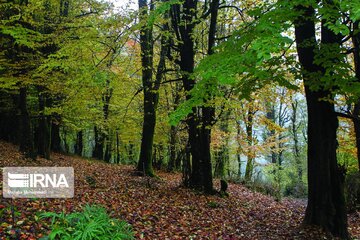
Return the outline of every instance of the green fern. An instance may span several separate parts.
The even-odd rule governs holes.
[[[40,215],[41,218],[51,218],[51,232],[46,238],[51,240],[55,239],[76,240],[97,240],[95,239],[104,240],[117,239],[121,240],[134,239],[131,226],[127,222],[112,218],[107,214],[106,209],[101,206],[95,205],[86,205],[81,212],[76,212],[68,214],[62,213],[47,212]]]

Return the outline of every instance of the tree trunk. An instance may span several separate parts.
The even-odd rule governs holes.
[[[17,94],[10,94],[0,90],[0,102],[4,103],[8,103],[9,107],[4,107],[8,104],[4,104],[0,108],[0,139],[2,139],[6,141],[9,141],[15,144],[19,145],[20,141],[20,130],[18,126],[22,124],[18,121],[20,120],[17,111],[18,111],[19,99],[19,95]]]
[[[353,24],[353,28],[354,36],[352,37],[354,49],[353,53],[354,57],[355,72],[357,80],[357,82],[360,82],[360,42],[359,21],[357,21]],[[360,118],[360,97],[354,105],[353,116],[353,122],[355,131],[356,143],[357,152],[358,166],[359,172],[360,170]]]
[[[184,157],[182,163],[182,170],[183,182],[186,187],[188,187],[190,186],[190,182],[191,168],[192,170],[191,163],[191,156],[190,145],[191,144],[187,143],[184,152]]]
[[[336,153],[337,145],[336,132],[338,125],[338,120],[334,110],[334,106],[333,101],[326,101],[325,98],[331,98],[331,92],[321,88],[316,91],[311,89],[311,83],[318,74],[324,72],[323,68],[315,64],[315,53],[317,50],[315,27],[315,11],[312,7],[298,6],[296,10],[304,13],[295,22],[295,32],[298,56],[303,69],[303,75],[308,111],[308,184],[309,188],[308,195],[308,205],[306,211],[304,222],[306,224],[316,225],[320,226],[334,235],[345,239],[349,239],[347,227],[347,218],[344,197],[343,183],[344,177],[338,167]],[[324,44],[336,42],[333,32],[327,29],[323,22],[322,29],[322,41]]]
[[[242,169],[241,154],[242,150],[240,141],[241,137],[241,129],[240,124],[237,120],[236,123],[237,135],[236,139],[237,143],[237,153],[236,153],[238,165],[238,177],[242,178]]]
[[[29,158],[36,159],[36,154],[34,146],[34,141],[30,118],[27,108],[27,90],[24,86],[20,88],[19,101],[19,107],[21,115],[21,126],[20,131],[21,135],[20,150],[24,155],[25,157]]]
[[[191,156],[192,160],[190,178],[189,176],[188,186],[208,193],[213,193],[212,172],[210,148],[211,130],[211,126],[214,116],[214,108],[204,106],[202,107],[194,107],[187,118],[189,140]],[[194,70],[195,54],[193,33],[196,23],[197,6],[198,0],[187,0],[182,3],[182,7],[178,4],[173,5],[171,11],[172,23],[176,36],[180,42],[179,47],[180,59],[179,64],[182,74],[182,78],[184,89],[188,93],[193,89],[195,82],[191,75]],[[218,0],[211,1],[211,15],[209,32],[208,53],[212,54],[215,41],[216,25],[219,2]],[[186,97],[188,101],[191,97],[189,94]]]
[[[83,131],[81,130],[77,132],[76,142],[74,147],[75,153],[76,155],[81,156],[82,156],[83,150]]]
[[[39,103],[39,119],[38,123],[37,136],[38,154],[42,157],[48,159],[50,159],[51,137],[51,132],[50,117],[45,115],[44,110],[45,112],[45,108],[47,105],[47,98],[42,88],[43,87],[38,87],[39,93],[38,99]]]
[[[291,134],[293,138],[294,144],[294,145],[293,149],[295,162],[297,170],[298,178],[298,182],[301,183],[302,183],[303,171],[301,160],[299,143],[298,132],[299,124],[297,124],[297,116],[298,106],[298,102],[299,101],[295,100],[291,103],[292,108],[291,125]]]
[[[100,133],[98,129],[95,125],[94,130],[94,135],[95,145],[92,153],[92,157],[97,159],[102,160],[103,158],[103,151],[104,141],[103,136],[101,132]]]
[[[170,152],[169,162],[168,164],[167,171],[171,172],[174,171],[175,167],[176,155],[176,139],[177,131],[176,126],[171,126],[170,129],[170,144],[169,148]]]
[[[120,132],[116,131],[116,162],[118,165],[121,161],[120,152],[120,140],[119,133]]]
[[[62,141],[63,139],[65,153],[69,153],[69,145],[67,141],[67,135],[68,133],[66,129],[64,127],[63,129],[63,137]]]
[[[360,172],[360,118],[359,120],[360,114],[360,100],[359,98],[358,103],[355,104],[354,109],[353,116],[354,114],[353,121],[355,131],[356,145],[357,150],[358,168]]]
[[[168,30],[168,27],[166,23],[162,27],[162,32],[164,32],[161,38],[161,42],[160,57],[154,82],[152,70],[153,68],[153,44],[152,27],[145,25],[141,27],[140,34],[141,57],[142,65],[142,79],[144,95],[144,119],[143,123],[141,147],[139,160],[137,170],[144,172],[149,176],[154,176],[154,173],[152,165],[153,147],[153,143],[156,121],[156,113],[159,97],[159,88],[165,71],[166,57],[168,50],[168,36],[165,35]],[[138,1],[140,12],[140,19],[146,20],[147,17],[153,9],[153,3],[150,4],[150,9],[148,9],[146,0],[140,0]],[[168,18],[168,13],[164,13],[164,18]]]
[[[230,111],[228,109],[223,115],[220,125],[220,129],[224,135],[224,136],[220,145],[220,148],[216,154],[216,162],[214,174],[217,177],[224,178],[225,176],[225,168],[229,163],[229,151],[228,147],[229,139],[228,133],[229,135],[229,128],[228,119],[230,115]],[[229,171],[229,166],[228,169]]]
[[[266,106],[267,110],[266,114],[266,118],[272,122],[273,123],[277,122],[276,121],[275,116],[275,108],[273,104],[269,101],[267,103],[266,101]],[[270,147],[271,151],[271,163],[276,164],[277,160],[276,146],[272,146]],[[271,141],[275,141],[275,131],[271,125],[271,123],[267,133],[267,137],[271,139]]]
[[[150,11],[147,5],[147,0],[138,0],[139,9],[140,13],[139,20],[145,22],[141,28],[140,33],[141,58],[142,68],[142,80],[144,96],[143,101],[144,108],[143,117],[142,137],[141,144],[140,155],[138,163],[137,170],[143,172],[149,176],[154,176],[154,173],[152,165],[154,131],[155,133],[156,116],[157,92],[154,92],[153,71],[153,39],[152,34],[153,28],[146,25],[147,17],[152,9],[153,5],[152,4]]]
[[[60,132],[60,128],[59,123],[52,121],[51,126],[51,150],[55,152],[61,152],[61,143]]]
[[[105,92],[102,97],[103,102],[103,106],[104,126],[104,131],[101,132],[102,137],[103,141],[103,146],[104,152],[103,157],[102,159],[107,162],[111,162],[111,153],[112,155],[111,147],[111,143],[112,143],[110,131],[108,124],[110,102],[112,95],[113,90],[111,86],[110,85],[110,80],[108,79],[107,78],[105,88]],[[108,62],[108,67],[110,68],[112,64],[112,60],[109,64]]]
[[[252,100],[250,100],[248,108],[248,112],[245,120],[246,130],[247,141],[248,145],[247,156],[247,162],[245,172],[245,181],[249,182],[252,178],[254,167],[254,153],[252,149],[253,141],[253,116],[254,112]]]
[[[224,178],[225,174],[225,165],[227,162],[227,149],[223,147],[221,147],[215,155],[215,165],[214,176],[220,178]]]
[[[104,156],[104,161],[108,162],[109,163],[111,162],[112,152],[112,140],[111,135],[109,130],[108,128],[106,136]]]
[[[154,176],[154,170],[153,172],[152,162],[153,142],[155,129],[156,119],[156,110],[154,104],[153,94],[148,90],[144,90],[144,115],[142,133],[142,138],[141,145],[140,156],[137,168],[138,171],[145,172],[146,175],[150,176]]]

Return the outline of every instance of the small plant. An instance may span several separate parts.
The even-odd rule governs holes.
[[[51,218],[51,231],[49,235],[43,239],[79,240],[97,240],[95,239],[104,240],[121,240],[134,239],[134,238],[131,226],[127,222],[112,218],[106,212],[105,208],[97,205],[86,205],[81,212],[76,212],[68,214],[62,213],[47,212],[40,215],[41,218]]]
[[[211,208],[216,208],[220,207],[220,204],[216,202],[212,201],[209,201],[207,205]]]

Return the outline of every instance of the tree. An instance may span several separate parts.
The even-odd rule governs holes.
[[[207,2],[203,6],[205,10],[203,16],[198,16],[198,0],[187,0],[180,4],[173,4],[171,11],[172,26],[175,35],[178,41],[178,47],[180,59],[177,61],[181,72],[181,79],[183,83],[184,89],[187,93],[186,99],[191,100],[191,91],[193,90],[196,80],[193,75],[195,66],[195,55],[196,49],[194,40],[195,28],[201,22],[196,19],[202,19],[210,14],[210,19],[207,54],[212,55],[214,50],[216,35],[217,19],[219,7],[219,0],[214,0],[210,2],[210,8],[207,12]],[[210,144],[211,140],[211,128],[214,123],[215,111],[214,107],[204,104],[204,106],[198,107],[194,106],[187,113],[187,117],[186,121],[188,128],[189,145],[192,159],[191,168],[189,179],[185,179],[185,184],[193,188],[213,194],[212,170]],[[210,95],[205,96],[206,101],[211,101],[213,97],[210,91]],[[214,86],[214,79],[206,83],[209,87]]]
[[[360,35],[359,20],[358,20],[353,23],[353,34],[352,38],[353,46],[353,55],[355,72],[355,76],[358,82],[360,83]],[[356,141],[357,152],[358,164],[359,172],[360,170],[360,118],[360,98],[358,98],[354,105],[352,115],[354,116],[352,117],[355,131]]]
[[[153,148],[156,119],[156,112],[159,99],[159,89],[165,70],[166,57],[168,52],[168,40],[166,35],[168,30],[168,24],[164,23],[161,30],[162,32],[161,42],[160,57],[155,78],[153,80],[153,57],[154,53],[153,26],[149,18],[149,16],[154,9],[154,4],[151,0],[149,8],[146,0],[139,0],[140,21],[142,25],[140,31],[141,58],[142,66],[142,78],[144,98],[143,101],[144,106],[143,119],[142,136],[140,154],[137,170],[143,172],[147,175],[154,176],[153,167]],[[166,10],[164,14],[165,21],[168,16],[168,10]]]
[[[299,4],[294,9],[302,14],[295,21],[295,32],[298,55],[303,71],[303,75],[308,111],[308,180],[309,188],[308,205],[306,211],[304,222],[307,224],[313,224],[318,225],[331,232],[331,233],[344,239],[348,239],[347,220],[345,205],[343,184],[344,178],[344,174],[339,167],[337,163],[336,150],[337,146],[336,133],[338,126],[338,121],[332,100],[335,94],[331,90],[321,85],[315,89],[312,85],[314,81],[319,81],[324,74],[329,71],[329,66],[322,66],[316,63],[316,54],[318,46],[316,39],[315,16],[315,10],[312,6],[308,6]],[[339,49],[339,43],[342,39],[328,28],[329,19],[322,19],[320,51],[327,51],[331,45],[333,50]],[[334,8],[335,4],[331,1],[325,1],[323,6],[329,8]],[[333,58],[333,65],[335,61]]]

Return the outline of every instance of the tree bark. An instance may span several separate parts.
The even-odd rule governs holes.
[[[106,134],[105,137],[105,144],[104,157],[104,161],[108,162],[109,163],[111,162],[112,154],[112,140],[111,136],[113,135],[110,134],[110,130],[108,129]]]
[[[300,151],[299,141],[298,132],[299,124],[297,123],[298,119],[297,121],[298,103],[300,103],[296,100],[294,100],[291,104],[292,108],[291,125],[291,134],[293,138],[294,144],[293,150],[294,152],[294,157],[297,170],[298,180],[299,183],[302,183],[303,171],[301,160]]]
[[[160,57],[154,82],[153,77],[153,45],[152,26],[145,25],[141,27],[140,34],[141,57],[142,67],[142,78],[144,97],[144,116],[142,132],[142,137],[140,155],[137,170],[143,172],[149,176],[154,176],[153,166],[153,144],[156,122],[156,112],[159,99],[159,88],[165,71],[166,57],[168,50],[168,38],[166,34],[168,27],[166,23],[162,27],[163,34],[161,38],[161,42]],[[150,4],[150,9],[148,8],[146,0],[140,0],[138,1],[140,12],[140,21],[146,21],[148,16],[153,9],[153,3]],[[168,18],[168,13],[164,13],[164,18]]]
[[[324,100],[324,98],[331,98],[332,93],[322,87],[316,91],[311,88],[311,82],[315,80],[316,76],[322,75],[324,71],[321,66],[315,65],[315,53],[317,49],[315,26],[315,10],[309,6],[298,6],[295,10],[304,13],[295,20],[295,32],[298,56],[303,70],[303,77],[308,110],[308,183],[309,187],[308,196],[308,204],[304,220],[304,224],[312,224],[317,225],[337,236],[343,239],[349,239],[347,227],[347,218],[344,197],[343,183],[344,177],[338,167],[336,153],[337,145],[336,132],[338,125],[338,120],[334,108],[333,102]],[[322,42],[325,44],[332,43],[336,43],[336,36],[322,23]]]
[[[214,172],[214,176],[222,178],[226,177],[225,176],[225,167],[229,162],[229,147],[228,149],[229,138],[228,133],[229,135],[229,126],[228,119],[230,115],[230,111],[228,109],[223,115],[223,116],[219,127],[223,134],[224,132],[224,136],[222,139],[219,150],[216,154],[215,168]]]
[[[37,137],[38,155],[44,158],[49,159],[50,159],[51,137],[51,132],[50,117],[45,115],[44,110],[45,112],[45,107],[47,107],[47,97],[45,92],[44,92],[42,87],[38,87],[39,93],[38,99],[39,103],[39,118],[37,132]]]
[[[55,152],[61,152],[61,143],[60,132],[60,128],[59,123],[55,122],[54,123],[54,119],[51,124],[51,150]]]
[[[33,133],[31,125],[30,117],[27,108],[27,90],[24,86],[20,88],[19,99],[19,107],[21,115],[21,126],[20,130],[21,136],[20,146],[20,150],[24,155],[25,157],[29,158],[36,159],[36,152],[34,146],[34,140]]]
[[[176,126],[171,126],[170,129],[170,157],[167,170],[170,172],[174,171],[174,169],[180,170],[181,163],[181,157],[179,153],[177,156],[177,146],[176,148],[177,143],[177,139],[178,127]],[[181,89],[179,81],[175,83],[175,88],[172,92],[173,100],[173,110],[175,111],[180,101],[180,95],[179,93]]]
[[[103,158],[103,151],[104,141],[103,136],[96,126],[94,128],[94,135],[95,145],[92,153],[92,157],[97,159],[102,160]]]
[[[74,151],[75,149],[75,154],[79,156],[82,156],[83,150],[83,131],[81,130],[77,132],[76,142],[75,144]]]
[[[266,113],[266,118],[272,122],[274,123],[276,122],[275,115],[275,109],[274,105],[270,103],[270,101],[266,103],[267,112]],[[272,146],[270,147],[271,151],[271,163],[275,164],[277,163],[277,159],[276,146]],[[267,137],[271,139],[271,141],[275,141],[275,130],[270,126],[267,133]]]
[[[102,159],[107,162],[110,162],[112,153],[111,148],[111,137],[110,130],[108,124],[108,120],[110,112],[110,101],[112,96],[113,90],[111,86],[110,85],[110,81],[111,80],[107,79],[105,85],[105,92],[102,97],[103,105],[104,128],[104,129],[105,130],[100,132],[103,143],[103,147],[102,145],[103,152]],[[112,65],[112,61],[107,65],[109,69]]]
[[[359,98],[358,103],[355,104],[354,108],[354,112],[355,118],[353,118],[353,122],[355,131],[356,145],[357,151],[358,169],[360,173],[360,120],[357,118],[360,117],[360,100]]]
[[[357,80],[357,82],[360,82],[360,42],[359,21],[356,21],[353,25],[353,30],[354,34],[352,38],[353,42],[354,50],[353,52],[355,69],[355,73]],[[354,105],[353,114],[354,115],[353,120],[354,127],[355,131],[356,143],[357,153],[358,165],[359,173],[360,171],[360,119],[359,121],[360,113],[360,97]]]
[[[169,162],[168,164],[167,171],[171,172],[174,171],[175,167],[176,155],[176,139],[177,131],[176,126],[171,126],[170,129],[170,142],[169,146],[170,154]]]
[[[116,130],[116,162],[117,164],[121,163],[120,148],[120,138],[118,130]]]
[[[184,183],[189,187],[208,193],[213,193],[212,171],[210,145],[211,135],[211,126],[214,116],[214,107],[202,106],[204,107],[194,107],[188,116],[186,121],[188,128],[189,143],[192,160],[190,176],[188,180]],[[194,71],[195,54],[193,33],[196,25],[197,4],[198,0],[185,0],[181,6],[178,4],[173,5],[171,11],[172,23],[176,36],[180,42],[179,47],[180,59],[178,62],[182,75],[182,80],[185,91],[189,93],[195,85],[195,81],[191,75]],[[218,0],[211,1],[211,15],[209,33],[208,54],[212,54],[215,41],[216,25],[219,2]],[[192,97],[187,93],[186,99],[188,100]]]
[[[248,110],[245,121],[246,129],[246,134],[248,146],[247,155],[247,162],[245,172],[245,181],[249,182],[252,178],[254,167],[254,153],[252,149],[253,141],[253,118],[254,112],[252,100],[250,100],[248,108]]]

